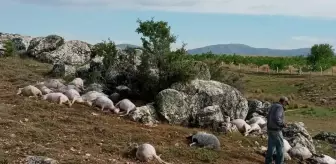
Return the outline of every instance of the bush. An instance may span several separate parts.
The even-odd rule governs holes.
[[[212,80],[219,81],[223,83],[227,84],[234,87],[238,89],[239,91],[244,92],[244,86],[243,79],[243,75],[235,72],[230,71],[229,68],[226,67],[221,65],[222,64],[218,61],[206,60],[204,61],[209,67],[211,78]]]
[[[16,49],[14,43],[10,40],[8,40],[4,42],[4,46],[3,46],[5,50],[4,53],[4,57],[8,57],[13,56],[16,54]]]

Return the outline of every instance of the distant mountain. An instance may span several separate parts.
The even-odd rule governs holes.
[[[310,48],[289,49],[286,50],[282,49],[256,48],[246,45],[242,44],[219,44],[217,45],[212,45],[188,50],[188,53],[193,54],[198,54],[205,53],[211,51],[215,54],[234,54],[234,53],[238,55],[250,55],[269,56],[289,56],[304,55],[306,56],[309,52],[310,54]]]
[[[140,46],[129,44],[117,44],[116,47],[118,47],[122,49],[125,49],[127,46],[133,48],[137,48]]]

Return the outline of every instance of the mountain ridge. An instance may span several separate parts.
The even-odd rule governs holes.
[[[206,53],[210,51],[214,54],[235,54],[240,55],[271,56],[297,56],[302,55],[307,56],[310,52],[310,48],[285,49],[260,48],[258,48],[243,44],[231,43],[233,44],[220,44],[210,45],[202,47],[192,49],[188,49],[187,52],[192,55]],[[140,46],[129,44],[119,44],[116,46],[123,49],[128,46],[133,47],[140,47]]]

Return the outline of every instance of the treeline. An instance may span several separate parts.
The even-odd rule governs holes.
[[[258,66],[267,65],[273,70],[277,69],[282,70],[288,68],[288,66],[292,66],[296,68],[300,68],[308,70],[320,70],[321,66],[323,70],[324,70],[336,65],[336,58],[334,55],[326,57],[323,57],[320,59],[311,55],[303,56],[304,55],[298,56],[287,56],[283,57],[267,56],[247,56],[232,54],[234,55],[223,54],[219,55],[210,52],[201,54],[193,55],[189,55],[190,58],[196,60],[200,61],[211,60],[218,62],[223,62],[227,64],[231,64],[240,65],[238,64],[250,65],[250,64]],[[314,55],[317,56],[324,56],[322,55]],[[315,47],[320,45],[314,45]]]

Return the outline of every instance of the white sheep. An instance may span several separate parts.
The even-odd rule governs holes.
[[[86,93],[81,96],[82,99],[84,103],[90,106],[92,106],[92,101],[94,101],[96,99],[98,98],[96,97],[103,96],[107,97],[107,95],[101,92],[94,91],[90,91]]]
[[[244,132],[244,136],[246,136],[248,132],[249,129],[251,129],[251,126],[248,124],[242,119],[234,119],[236,120],[232,120],[231,123],[235,125],[237,128],[239,132],[243,134]]]
[[[41,88],[38,88],[41,90],[42,94],[45,94],[43,95],[50,93],[54,92],[53,91],[47,87],[45,86],[41,86]]]
[[[41,84],[47,87],[48,88],[53,89],[57,89],[62,87],[65,85],[60,81],[62,80],[56,79],[51,79],[47,80],[43,82],[38,82],[37,85],[41,85]]]
[[[80,78],[76,78],[69,83],[70,84],[74,85],[83,90],[84,90],[84,81]]]
[[[59,88],[54,89],[54,92],[59,92],[64,93],[69,90],[71,89],[75,89],[77,92],[81,92],[81,91],[77,86],[73,85],[65,85]]]
[[[42,92],[36,87],[31,85],[29,85],[22,88],[19,88],[17,94],[17,95],[21,95],[31,97],[35,97],[42,96]]]
[[[301,160],[305,160],[311,157],[312,157],[312,153],[309,150],[309,149],[303,146],[296,146],[292,148],[288,151],[288,153],[291,157],[296,158]]]
[[[264,125],[265,123],[266,125],[266,119],[264,117],[258,116],[256,117],[254,117],[249,120],[246,121],[246,123],[250,124],[250,125],[255,123],[259,125],[260,126]]]
[[[288,141],[285,139],[283,139],[284,147],[284,152],[287,152],[292,148]]]
[[[100,107],[103,112],[104,110],[105,109],[109,109],[109,110],[114,112],[115,113],[119,113],[119,109],[115,107],[113,103],[108,97],[104,96],[99,96],[94,100],[92,101],[94,102],[92,102],[94,106],[96,106]]]
[[[258,133],[261,133],[261,129],[259,125],[260,124],[254,123],[250,125],[251,129],[250,127],[246,132],[245,135],[247,135],[252,132],[254,131],[258,131]]]
[[[83,102],[81,97],[78,91],[74,89],[70,89],[68,90],[63,94],[66,95],[68,97],[71,102],[71,104],[72,104],[77,101],[79,102]]]
[[[143,144],[137,147],[136,156],[136,158],[143,162],[148,162],[154,159],[154,158],[160,162],[158,163],[168,164],[170,164],[164,161],[159,157],[162,155],[157,155],[156,152],[155,148],[150,144],[146,143],[144,144]]]
[[[48,100],[46,101],[56,102],[61,105],[61,104],[66,103],[69,105],[70,108],[72,105],[68,97],[62,93],[58,92],[54,92],[56,93],[50,93],[42,96],[42,100]]]
[[[125,114],[120,116],[125,116],[129,114],[132,111],[136,109],[136,106],[128,99],[124,99],[120,101],[115,105],[115,107],[121,109],[119,110],[123,110]]]

